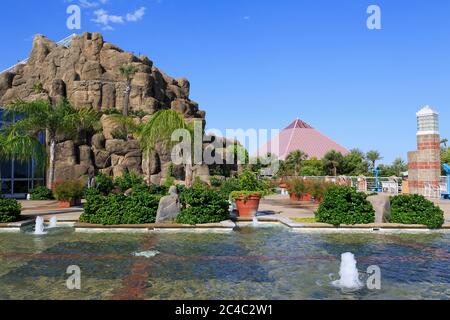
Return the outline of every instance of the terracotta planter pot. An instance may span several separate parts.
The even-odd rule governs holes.
[[[303,201],[304,202],[310,202],[312,200],[312,196],[309,194],[303,194],[302,196],[298,197],[298,196],[294,194],[290,194],[290,200],[295,202],[299,202]]]
[[[70,207],[81,205],[81,199],[75,199],[70,201],[66,200],[60,200],[58,203],[58,208],[72,208]]]
[[[239,198],[235,200],[237,209],[238,211],[238,216],[241,217],[254,217],[258,210],[260,201],[261,200],[261,196],[251,196],[246,199],[242,198]]]

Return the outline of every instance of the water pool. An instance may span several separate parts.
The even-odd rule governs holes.
[[[18,233],[0,233],[0,299],[249,299],[450,299],[450,233],[398,234],[313,233],[295,232],[280,226],[259,228],[245,227],[230,233],[200,233],[96,234],[76,233],[70,228],[51,229],[47,235],[36,236],[26,232]],[[369,265],[377,265],[381,270],[381,290],[370,290],[366,287],[355,292],[346,292],[333,286],[331,282],[339,277],[340,255],[345,252],[355,253],[362,279]],[[71,265],[79,266],[81,273],[81,290],[70,290],[66,288],[67,268]]]

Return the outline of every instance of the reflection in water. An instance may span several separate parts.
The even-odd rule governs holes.
[[[0,299],[108,299],[113,298],[160,299],[422,299],[444,299],[450,297],[450,276],[448,271],[450,264],[450,234],[387,235],[379,234],[309,234],[290,232],[283,227],[255,228],[249,226],[232,233],[163,233],[143,235],[133,234],[96,234],[74,233],[71,228],[53,228],[43,237],[34,237],[31,233],[13,234],[0,234]],[[346,258],[342,262],[344,272],[337,276],[342,252],[351,252],[356,255],[360,272],[372,265],[378,265],[382,271],[382,281],[381,290],[369,290],[365,287],[355,292],[341,292],[330,283],[334,280],[354,279],[356,262]],[[69,291],[65,286],[66,270],[69,265],[78,265],[82,273],[82,290]]]

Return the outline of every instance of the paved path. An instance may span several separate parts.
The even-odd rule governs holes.
[[[280,216],[289,218],[292,217],[301,218],[305,218],[314,217],[314,211],[317,210],[317,205],[312,204],[308,202],[291,203],[289,196],[276,195],[268,196],[261,200],[259,211],[262,212],[266,211],[271,213],[271,211]]]
[[[52,216],[56,216],[59,221],[78,221],[80,216],[83,211],[82,207],[77,207],[66,209],[62,209],[58,208],[58,201],[30,201],[22,200],[18,202],[20,202],[22,206],[22,211],[21,215],[26,219],[30,218],[34,218],[37,216],[42,216],[45,220],[49,220]]]

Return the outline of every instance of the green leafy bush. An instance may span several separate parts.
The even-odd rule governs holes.
[[[162,186],[154,184],[152,184],[148,187],[149,193],[154,194],[158,194],[164,196],[168,194],[169,187],[168,189],[166,186]]]
[[[409,224],[421,224],[426,225],[431,229],[440,228],[444,222],[444,212],[432,202],[420,195],[399,195],[391,198],[391,215],[390,222],[394,223]]]
[[[0,196],[0,223],[8,223],[18,221],[20,217],[21,211],[21,206],[16,199],[7,199]]]
[[[339,187],[336,186],[329,188],[325,194],[324,200],[320,205],[316,214],[316,218],[318,222],[328,223],[333,225],[348,224],[362,224],[373,223],[375,220],[375,212],[370,202],[366,199],[367,195],[357,191],[353,188],[349,187]]]
[[[80,221],[89,223],[106,225],[137,224],[154,223],[156,219],[156,214],[161,196],[152,194],[148,192],[137,191],[128,196],[111,194],[107,196],[93,193],[87,197],[87,201],[84,207],[84,212],[80,217]]]
[[[239,180],[236,178],[227,178],[223,183],[220,189],[220,191],[224,196],[224,197],[228,199],[230,195],[233,191],[238,191],[241,189]]]
[[[182,205],[182,211],[177,217],[176,222],[182,224],[193,224],[216,223],[229,219],[229,204],[226,197],[221,193],[220,193],[215,190],[208,187],[196,186],[189,189],[184,189],[180,196],[180,200]]]
[[[69,180],[71,181],[60,182],[55,184],[54,193],[56,199],[62,201],[70,201],[83,198],[84,193],[85,185],[82,181],[78,180]]]
[[[34,188],[30,193],[31,197],[31,200],[53,200],[54,198],[52,190],[42,186]]]
[[[95,178],[95,184],[96,184],[95,188],[101,193],[105,195],[111,193],[114,188],[114,182],[112,178],[111,177],[101,173],[99,173]]]
[[[261,190],[261,186],[255,173],[254,173],[249,170],[245,170],[238,176],[240,186],[240,190],[245,191],[259,191]]]
[[[142,177],[137,175],[133,173],[125,172],[122,177],[119,177],[115,179],[115,185],[119,188],[121,192],[124,192],[135,187],[139,185],[144,185],[145,183]]]
[[[244,199],[246,201],[251,197],[256,197],[261,198],[262,196],[262,192],[250,191],[234,191],[230,193],[230,198],[234,200],[240,199]]]

